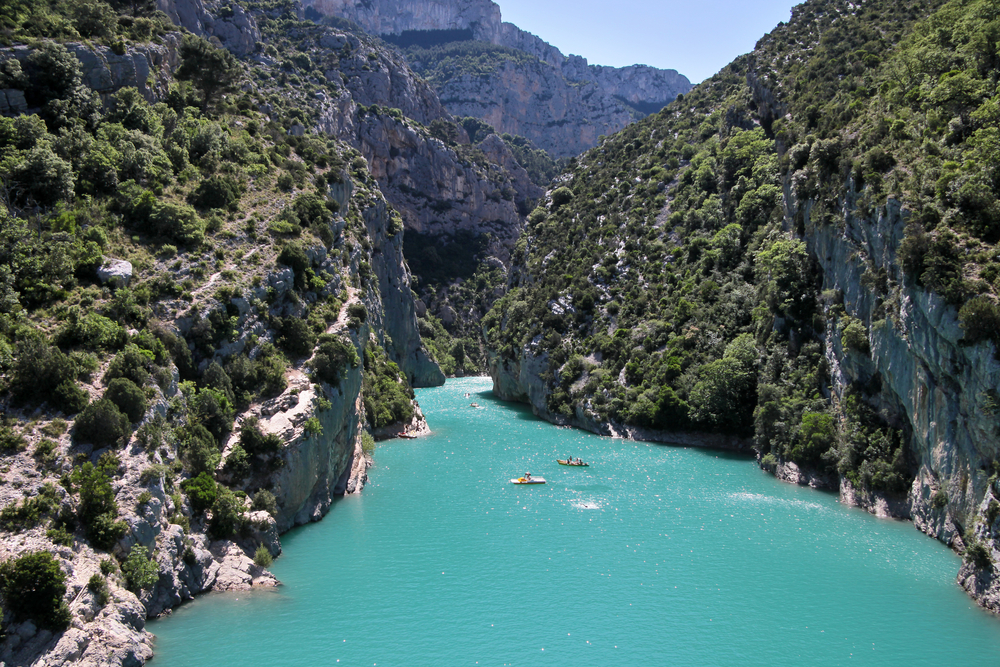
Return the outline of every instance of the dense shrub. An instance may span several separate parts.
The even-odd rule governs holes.
[[[977,296],[966,302],[959,311],[959,320],[964,332],[964,342],[972,344],[987,340],[997,340],[1000,335],[1000,309],[990,298],[983,296]]]
[[[147,548],[140,545],[134,545],[130,551],[128,556],[121,565],[121,570],[125,579],[126,587],[132,592],[137,594],[144,590],[150,590],[156,583],[159,576],[158,564],[151,556]]]
[[[93,444],[98,447],[108,447],[116,445],[122,437],[128,433],[129,427],[129,418],[121,412],[116,404],[107,398],[103,398],[88,405],[76,419],[74,432],[77,440]]]
[[[246,477],[252,471],[252,463],[250,457],[240,444],[236,444],[230,451],[225,460],[224,468],[226,473],[232,479],[238,481]]]
[[[254,556],[254,562],[258,567],[267,568],[273,564],[273,558],[271,555],[269,550],[261,543],[256,550]]]
[[[412,419],[414,412],[411,392],[408,384],[396,364],[388,359],[381,348],[365,349],[365,362],[363,386],[363,393],[366,416],[372,427],[381,428],[394,424],[407,423]]]
[[[282,439],[277,434],[264,434],[256,417],[248,417],[241,423],[239,444],[249,456],[268,455],[278,452],[282,446]]]
[[[12,179],[17,192],[21,193],[21,200],[28,205],[39,205],[45,207],[55,206],[59,202],[70,201],[73,195],[74,177],[72,166],[54,153],[49,143],[45,142],[36,146],[22,163],[15,168]]]
[[[17,620],[31,619],[39,626],[57,631],[67,628],[72,617],[68,607],[63,598],[66,593],[66,576],[57,561],[48,552],[35,552],[26,554],[0,564],[0,587],[2,591],[6,608],[11,611]]]
[[[192,418],[209,431],[217,442],[221,442],[223,436],[231,430],[235,414],[235,408],[225,393],[212,387],[202,387],[193,395],[189,397],[188,405]]]
[[[90,578],[87,585],[88,589],[94,594],[99,606],[103,607],[110,601],[111,597],[110,590],[105,577],[95,572]]]
[[[221,458],[217,441],[209,431],[201,424],[190,424],[179,431],[180,455],[186,467],[192,474],[197,475],[203,472],[213,473]]]
[[[845,316],[842,329],[841,342],[842,346],[847,350],[851,350],[865,354],[869,353],[869,345],[868,332],[863,322],[855,318],[849,316]]]
[[[277,503],[274,494],[266,489],[261,489],[254,495],[252,507],[253,511],[266,511],[274,516],[277,511]]]
[[[79,370],[76,363],[59,349],[49,345],[41,337],[31,336],[18,342],[15,349],[10,388],[12,393],[19,401],[35,403],[45,401],[51,402],[53,406],[68,413],[76,413],[83,409],[89,399],[85,391],[76,385],[75,380]]]
[[[244,529],[246,522],[243,501],[239,498],[229,489],[225,487],[220,487],[218,495],[212,507],[212,514],[208,529],[209,534],[215,539],[229,539]]]
[[[150,360],[139,347],[133,344],[129,344],[113,358],[104,376],[104,381],[108,383],[117,378],[126,378],[140,388],[149,382],[148,368],[150,364]]]
[[[138,423],[144,416],[148,407],[148,402],[142,390],[129,379],[122,377],[113,379],[109,384],[104,397],[116,405],[123,414],[128,418],[131,423]]]
[[[278,343],[279,347],[295,357],[305,357],[311,354],[316,343],[316,336],[306,320],[294,317],[289,317],[281,321]]]
[[[202,512],[210,508],[214,503],[218,495],[218,486],[214,479],[208,472],[202,471],[198,476],[187,480],[181,483],[181,487],[187,494],[193,510],[196,512]]]
[[[60,345],[69,346],[80,345],[93,349],[114,350],[119,349],[126,343],[127,337],[124,327],[110,319],[94,312],[89,312],[82,316],[75,309],[71,314],[70,319],[60,332],[58,339]]]
[[[315,378],[320,381],[336,386],[340,383],[348,366],[356,366],[359,360],[358,354],[352,343],[334,335],[325,335],[320,337],[318,346],[312,359],[309,363]]]
[[[361,322],[367,321],[367,315],[368,317],[367,309],[363,303],[358,302],[349,304],[347,309],[348,317],[355,318]]]
[[[557,209],[569,203],[573,200],[574,194],[568,187],[562,186],[553,191],[551,196],[552,206],[553,209]]]
[[[211,108],[223,93],[233,88],[242,74],[242,69],[238,60],[226,49],[216,47],[203,38],[192,35],[185,35],[179,52],[181,63],[175,74],[178,79],[189,81],[201,92],[204,108]]]
[[[117,521],[118,508],[115,499],[115,495],[105,470],[88,462],[74,472],[73,481],[79,490],[80,500],[77,513],[80,520],[85,525],[88,537],[96,548],[108,550],[122,537],[127,529],[127,525],[121,521]]]
[[[238,204],[241,192],[240,184],[231,177],[227,176],[213,175],[201,182],[191,197],[191,203],[201,208],[214,209],[226,209],[235,210]]]
[[[234,398],[234,393],[232,381],[228,374],[217,361],[212,361],[207,368],[202,378],[202,384],[220,392],[231,402]]]
[[[293,204],[293,208],[301,223],[305,226],[317,227],[329,223],[332,219],[333,212],[324,199],[314,194],[308,193],[297,196]]]

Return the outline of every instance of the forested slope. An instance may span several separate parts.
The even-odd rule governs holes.
[[[527,401],[544,417],[605,433],[626,432],[641,438],[755,449],[763,466],[792,481],[839,488],[843,497],[878,512],[913,518],[918,527],[966,551],[963,578],[983,603],[996,609],[995,594],[987,592],[995,558],[996,387],[997,241],[1000,235],[997,201],[997,2],[839,2],[823,0],[796,6],[791,20],[760,40],[756,49],[654,116],[634,124],[580,157],[534,213],[520,242],[509,291],[484,321],[496,390],[505,397]]]

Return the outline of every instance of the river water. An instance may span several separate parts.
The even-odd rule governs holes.
[[[434,434],[419,439],[380,442],[364,494],[339,500],[322,522],[297,529],[283,536],[284,552],[272,569],[284,585],[274,590],[205,595],[148,626],[157,636],[155,664],[170,667],[221,665],[440,665],[842,665],[997,665],[1000,661],[1000,621],[979,609],[954,582],[960,558],[907,523],[880,519],[837,503],[836,495],[777,482],[747,458],[722,452],[607,439],[541,422],[521,407],[494,400],[489,379],[470,377],[416,392]],[[511,485],[509,479],[527,471],[548,481],[544,486]],[[567,455],[584,457],[590,468],[566,468],[554,461]]]

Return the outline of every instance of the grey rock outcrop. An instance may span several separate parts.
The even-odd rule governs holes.
[[[313,8],[324,14],[347,18],[360,26],[368,32],[377,35],[399,34],[405,31],[422,30],[473,30],[477,39],[492,41],[499,36],[500,8],[489,0],[380,0],[364,2],[356,0],[305,0],[302,5]]]
[[[636,118],[655,111],[692,87],[688,79],[673,70],[663,70],[643,65],[618,68],[589,65],[583,56],[567,56],[538,37],[501,21],[500,8],[490,0],[407,0],[403,2],[347,0],[305,0],[304,5],[322,13],[349,19],[371,34],[391,37],[414,31],[466,31],[473,39],[522,51],[532,57],[527,63],[508,61],[491,73],[453,76],[433,83],[442,101],[453,115],[480,117],[499,131],[525,136],[555,156],[573,156],[597,144],[599,136],[620,130]],[[427,63],[410,63],[419,74],[427,73]]]
[[[871,364],[854,364],[837,342],[828,349],[835,391],[841,392],[854,381],[867,381],[876,373],[881,381],[880,407],[890,414],[899,415],[912,429],[911,445],[920,470],[907,503],[894,514],[913,517],[917,527],[949,543],[954,539],[954,528],[929,517],[941,514],[929,507],[932,494],[942,488],[948,496],[948,513],[964,523],[966,517],[975,515],[990,483],[983,466],[1000,456],[1000,447],[995,438],[995,420],[986,405],[990,390],[1000,384],[1000,365],[990,344],[964,345],[955,307],[948,306],[939,296],[908,283],[899,272],[896,253],[902,239],[906,215],[899,202],[890,199],[885,207],[869,218],[861,217],[850,195],[844,204],[846,213],[843,226],[812,224],[808,203],[802,203],[808,244],[823,269],[823,288],[841,291],[847,313],[862,320],[870,331]],[[866,271],[883,269],[898,285],[898,299],[887,299],[893,306],[885,316],[879,316],[880,295],[866,287],[862,278]]]
[[[133,268],[131,263],[125,260],[114,259],[107,259],[97,270],[97,276],[101,283],[113,287],[124,287],[128,285],[132,277]]]
[[[158,101],[166,95],[168,82],[171,74],[178,64],[177,48],[181,38],[176,32],[163,36],[161,44],[152,43],[129,46],[123,54],[117,54],[107,46],[70,43],[64,45],[80,62],[83,84],[96,91],[106,103],[112,94],[125,87],[134,87],[150,102]],[[0,114],[14,114],[28,111],[23,91],[12,89],[0,90]],[[17,46],[0,50],[0,62],[16,57],[23,65],[33,51],[29,46]]]
[[[216,0],[157,0],[157,6],[177,25],[185,28],[195,34],[203,37],[217,39],[218,43],[238,56],[242,57],[254,52],[260,39],[260,32],[253,17],[245,11],[243,7],[235,2],[227,4],[225,8]]]

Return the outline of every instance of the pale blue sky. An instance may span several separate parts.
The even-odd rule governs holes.
[[[791,0],[686,0],[666,0],[659,2],[643,0],[495,0],[500,6],[504,21],[510,22],[556,46],[564,53],[585,56],[591,64],[618,66],[641,64],[675,69],[697,83],[712,75],[737,56],[752,50],[757,40],[781,22],[789,20],[791,8],[798,3]]]

